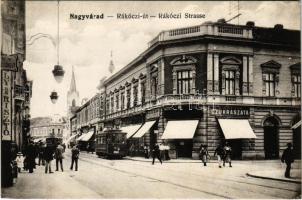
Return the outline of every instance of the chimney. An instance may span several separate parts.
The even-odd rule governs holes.
[[[251,27],[255,27],[255,22],[253,21],[248,21],[246,24],[246,26]]]
[[[226,24],[226,20],[223,18],[220,19],[219,20],[218,18],[217,23]]]
[[[275,30],[282,30],[283,29],[283,25],[281,24],[276,24],[274,27]]]

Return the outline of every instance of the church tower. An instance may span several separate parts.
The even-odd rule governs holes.
[[[80,105],[79,98],[79,93],[76,88],[76,84],[74,72],[74,68],[72,66],[72,75],[71,79],[70,88],[67,94],[67,109],[68,107],[67,115],[68,119],[73,114],[76,108]]]

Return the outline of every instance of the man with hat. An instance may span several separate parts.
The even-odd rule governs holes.
[[[295,162],[294,161],[294,156],[292,148],[292,144],[288,142],[287,147],[284,151],[281,158],[282,163],[286,162],[286,167],[285,176],[286,178],[290,178],[290,175],[291,163]]]

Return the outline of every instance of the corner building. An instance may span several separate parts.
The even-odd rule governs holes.
[[[148,44],[149,48],[126,66],[105,81],[102,95],[105,100],[103,104],[100,120],[104,127],[119,127],[128,133],[127,137],[134,145],[138,156],[142,151],[144,145],[149,145],[151,149],[156,142],[165,142],[170,148],[169,153],[172,158],[186,157],[198,159],[198,151],[201,144],[206,144],[211,154],[221,142],[228,140],[233,149],[233,159],[271,159],[278,158],[288,142],[292,142],[297,156],[300,157],[301,142],[300,129],[300,99],[301,95],[300,54],[300,31],[283,29],[283,25],[278,24],[271,28],[257,27],[254,22],[249,22],[245,25],[236,25],[225,23],[223,19],[216,22],[209,22],[196,26],[170,30],[161,32]]]

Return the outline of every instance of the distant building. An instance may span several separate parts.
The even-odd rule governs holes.
[[[63,134],[65,126],[67,122],[65,118],[57,115],[53,117],[39,117],[31,119],[31,121],[30,134],[33,140],[37,139],[51,137],[63,138]]]

